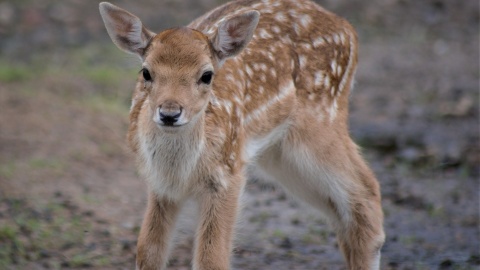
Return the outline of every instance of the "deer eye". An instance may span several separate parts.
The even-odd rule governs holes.
[[[207,71],[203,73],[200,79],[199,84],[200,82],[208,85],[209,84],[210,84],[212,79],[213,73],[212,71]]]
[[[150,81],[152,80],[151,76],[149,72],[146,68],[143,68],[142,70],[142,74],[145,81]]]

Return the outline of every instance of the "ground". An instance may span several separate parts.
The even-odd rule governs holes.
[[[96,1],[25,0],[21,1],[0,1],[0,227],[0,269],[134,269],[136,239],[146,203],[146,185],[135,170],[134,158],[127,148],[125,136],[128,123],[129,99],[140,64],[137,60],[121,53],[109,41],[98,14]],[[336,1],[326,0],[320,3],[350,21],[358,31],[360,40],[360,62],[350,104],[350,130],[376,174],[381,184],[385,217],[386,242],[382,250],[382,269],[480,269],[479,210],[479,1],[413,0]],[[276,184],[252,178],[247,185],[232,263],[234,269],[345,269],[334,235],[316,211],[286,194]],[[119,1],[114,2],[140,15],[155,32],[174,25],[183,24],[222,2],[213,0],[153,1],[146,0],[133,2]],[[172,253],[169,269],[189,269],[192,243],[191,222],[185,217],[178,246]]]

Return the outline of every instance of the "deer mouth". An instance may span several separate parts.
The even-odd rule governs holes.
[[[165,118],[161,118],[161,120],[160,124],[163,126],[168,126],[172,127],[177,126],[174,124],[178,121],[174,119]]]
[[[178,124],[170,122],[165,122],[158,124],[159,126],[164,127],[168,127],[175,128],[184,126],[186,124]]]
[[[169,122],[164,122],[160,123],[157,123],[157,125],[160,129],[169,131],[178,130],[185,126],[186,124],[187,123],[182,124],[178,124]]]

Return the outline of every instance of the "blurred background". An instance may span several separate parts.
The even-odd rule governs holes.
[[[135,170],[134,158],[125,145],[131,94],[140,65],[138,60],[119,51],[109,39],[98,12],[98,1],[64,0],[0,1],[0,269],[134,269],[136,239],[146,204],[146,186]],[[359,63],[356,85],[351,97],[350,130],[379,178],[382,188],[387,238],[382,251],[382,269],[480,269],[479,220],[479,2],[475,0],[371,0],[318,0],[319,4],[349,20],[358,31],[360,42]],[[253,180],[247,184],[245,205],[237,236],[237,243],[232,264],[235,269],[345,269],[334,235],[315,211],[286,195],[280,188],[260,180]],[[157,32],[168,27],[183,25],[225,1],[215,0],[111,1],[138,15],[149,28]],[[169,269],[189,269],[192,239],[187,233],[172,253]]]

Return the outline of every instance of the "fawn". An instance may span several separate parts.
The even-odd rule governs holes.
[[[247,167],[275,179],[288,191],[320,210],[334,228],[349,269],[379,269],[381,247],[384,241],[383,217],[379,184],[360,154],[348,131],[348,101],[357,65],[357,34],[348,22],[308,0],[240,0],[225,4],[211,11],[184,27],[172,28],[156,34],[145,28],[137,16],[109,3],[100,3],[100,12],[110,37],[119,48],[140,57],[142,67],[132,99],[128,137],[130,147],[137,156],[139,167],[149,186],[148,206],[138,239],[136,269],[165,269],[177,215],[188,198],[196,201],[200,215],[194,247],[193,270],[229,269],[233,233],[239,207],[239,198],[245,185]]]

